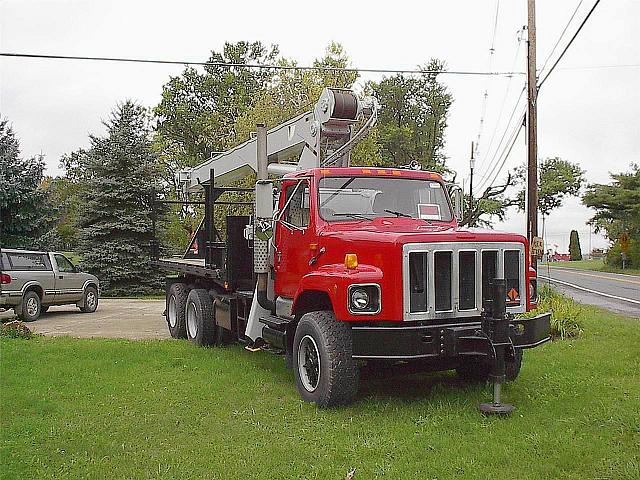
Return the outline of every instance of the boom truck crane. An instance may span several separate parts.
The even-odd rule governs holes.
[[[440,174],[421,170],[415,165],[400,168],[350,167],[350,152],[376,122],[378,108],[374,98],[359,98],[351,90],[325,89],[313,109],[269,130],[258,124],[256,137],[177,175],[184,196],[204,194],[204,204],[204,217],[196,236],[197,254],[192,244],[182,258],[160,258],[158,242],[152,242],[152,264],[174,274],[166,280],[166,318],[172,338],[186,338],[200,346],[239,342],[251,351],[264,350],[283,354],[294,371],[296,386],[302,398],[323,407],[351,402],[358,391],[359,367],[364,363],[414,364],[429,370],[455,370],[469,380],[493,380],[494,400],[480,407],[487,413],[506,413],[513,408],[500,402],[500,384],[518,377],[523,351],[549,340],[549,314],[524,319],[513,316],[536,308],[536,273],[529,263],[529,244],[523,235],[458,227],[462,212],[461,189],[445,182]],[[249,190],[256,196],[249,215],[227,215],[224,236],[214,224],[214,210],[227,203],[219,200],[224,193]],[[242,189],[231,185],[255,171],[257,178],[254,189]]]

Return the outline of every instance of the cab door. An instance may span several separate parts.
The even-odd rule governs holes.
[[[288,298],[293,298],[301,279],[309,270],[309,261],[312,255],[309,245],[316,242],[312,222],[311,207],[314,202],[310,194],[310,182],[306,179],[283,182],[276,225],[274,261],[275,283],[274,287],[276,295]]]
[[[55,282],[55,289],[56,291],[55,302],[65,302],[74,303],[79,301],[83,295],[83,279],[81,274],[79,274],[71,262],[63,254],[53,254],[54,260],[57,267],[55,273],[56,277]]]

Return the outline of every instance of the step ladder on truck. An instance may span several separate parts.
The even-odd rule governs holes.
[[[152,264],[167,271],[166,316],[171,335],[203,346],[239,342],[251,351],[264,350],[283,354],[294,373],[297,388],[302,398],[323,407],[351,402],[356,395],[363,365],[408,366],[431,370],[455,370],[469,380],[491,380],[494,385],[494,400],[480,408],[487,413],[508,413],[513,407],[500,403],[500,385],[518,376],[524,351],[549,340],[549,314],[524,319],[514,315],[535,309],[537,297],[536,273],[530,264],[527,238],[517,234],[458,227],[462,212],[462,193],[458,186],[446,183],[440,174],[420,170],[417,165],[394,168],[350,167],[350,152],[376,123],[378,106],[373,98],[360,98],[350,90],[325,89],[313,109],[269,130],[258,124],[255,137],[190,169],[179,172],[178,178],[185,204],[200,203],[204,208],[204,217],[190,247],[181,258],[162,258],[157,240],[151,243]],[[225,193],[250,192],[254,195],[246,215],[226,215],[224,233],[215,223],[215,209],[233,202],[219,200]],[[255,172],[257,179],[253,190],[231,186]],[[202,201],[189,201],[195,193],[204,196]]]

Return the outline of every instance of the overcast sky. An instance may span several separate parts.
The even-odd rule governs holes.
[[[255,40],[279,45],[282,56],[297,59],[300,65],[311,64],[332,40],[343,44],[355,67],[409,69],[434,57],[445,60],[450,70],[487,70],[497,0],[401,2],[291,1],[254,2],[75,0],[0,0],[0,51],[68,55],[126,57],[205,61],[212,49],[220,50],[225,41]],[[640,0],[603,0],[558,67],[541,90],[539,100],[539,157],[557,156],[581,164],[590,182],[609,182],[608,172],[628,171],[630,163],[640,160]],[[181,66],[146,65],[50,60],[0,58],[0,114],[9,119],[19,139],[24,157],[44,153],[49,175],[60,175],[59,156],[88,145],[88,133],[103,134],[102,121],[118,101],[131,98],[149,107],[158,104],[163,83],[183,70]],[[486,171],[526,77],[441,76],[454,95],[446,141],[447,164],[459,172],[459,178],[467,176],[470,142],[478,136],[484,90],[489,92],[476,169],[475,185]],[[512,70],[525,71],[526,41],[518,42],[518,31],[526,22],[526,0],[504,0],[500,2],[492,70]],[[537,0],[538,65],[540,69],[580,0]],[[589,227],[584,223],[593,213],[571,198],[547,220],[547,241],[566,252],[570,228],[579,230],[584,253],[589,248]],[[525,137],[521,134],[498,179],[526,159]],[[498,228],[525,232],[524,215],[515,211]],[[568,32],[572,34],[596,0],[584,0]],[[603,237],[592,235],[593,248],[607,245]],[[363,79],[380,79],[377,74]]]

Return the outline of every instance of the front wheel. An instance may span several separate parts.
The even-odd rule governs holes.
[[[320,407],[328,407],[336,405],[350,403],[357,393],[359,382],[359,371],[356,363],[352,356],[352,338],[350,326],[336,320],[332,311],[309,312],[302,316],[295,333],[293,358],[296,386],[302,398],[307,401],[314,402]]]
[[[98,306],[98,293],[96,288],[92,286],[88,286],[85,290],[84,297],[84,306],[80,307],[81,312],[86,313],[91,313],[95,312]]]

